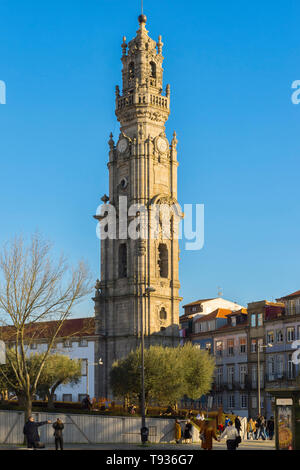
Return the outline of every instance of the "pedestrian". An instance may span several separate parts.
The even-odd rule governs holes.
[[[177,444],[179,444],[182,436],[182,431],[181,426],[179,420],[176,419],[175,422],[175,440]]]
[[[256,434],[256,438],[258,441],[260,437],[264,440],[266,439],[265,432],[265,425],[263,416],[258,416],[257,420],[256,421],[256,427],[257,429]]]
[[[247,438],[248,440],[252,439],[253,440],[255,439],[256,431],[256,426],[254,420],[250,417],[247,424]]]
[[[235,426],[238,432],[239,435],[240,433],[241,427],[241,423],[239,418],[240,417],[236,416],[235,421]]]
[[[202,440],[201,446],[203,450],[212,450],[213,444],[212,445],[213,441],[214,438],[217,442],[219,440],[218,439],[213,428],[210,424],[208,420],[207,419],[204,423],[203,431],[200,435],[201,442]]]
[[[58,417],[56,421],[53,425],[55,442],[55,447],[57,451],[60,446],[60,450],[63,450],[63,436],[62,432],[64,428],[64,424],[62,422]]]
[[[220,440],[224,438],[225,437],[227,437],[226,443],[227,445],[227,450],[236,450],[238,443],[237,439],[239,436],[237,430],[233,424],[234,423],[230,420],[227,426],[224,431],[220,436]]]
[[[192,425],[190,420],[188,419],[186,424],[185,426],[183,438],[185,442],[186,444],[187,442],[192,440]]]
[[[50,420],[38,422],[35,422],[33,416],[30,416],[24,426],[23,430],[23,434],[25,435],[27,443],[27,448],[33,449],[45,447],[40,442],[40,437],[38,431],[38,427],[39,427],[46,424],[51,424]]]
[[[89,395],[86,395],[84,399],[82,401],[82,407],[85,409],[91,410],[92,408],[92,403],[91,403]]]
[[[228,416],[226,416],[225,419],[225,429],[229,424],[230,420]]]
[[[267,422],[267,429],[269,437],[269,440],[273,440],[274,432],[274,418],[272,415],[269,420]]]

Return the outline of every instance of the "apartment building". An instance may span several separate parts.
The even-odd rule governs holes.
[[[247,352],[247,343],[248,339],[247,334],[248,316],[246,308],[231,313],[226,316],[226,324],[217,329],[214,333],[214,353],[216,361],[215,379],[213,390],[215,405],[240,416],[247,416],[248,412],[248,396],[247,379],[248,375]]]
[[[187,304],[183,318],[182,326],[186,326],[185,335],[185,341],[191,341],[203,349],[209,350],[216,358],[216,365],[214,382],[212,392],[215,406],[222,406],[226,412],[233,412],[241,416],[257,416],[259,412],[268,417],[273,414],[272,405],[272,395],[264,391],[279,387],[286,388],[297,385],[300,369],[295,358],[297,358],[297,341],[300,346],[300,290],[279,299],[275,302],[265,300],[249,303],[247,308],[226,308],[228,304],[209,312],[204,313],[205,308],[212,299]],[[260,407],[258,402],[260,396]]]

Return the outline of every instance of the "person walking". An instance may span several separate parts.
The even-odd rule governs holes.
[[[218,441],[218,439],[212,426],[211,427],[208,420],[204,421],[204,425],[202,433],[200,434],[200,438],[202,442],[200,447],[204,450],[212,450],[213,444],[213,439],[217,441]]]
[[[258,417],[256,421],[256,427],[257,429],[256,434],[256,438],[258,441],[260,437],[264,440],[266,439],[265,432],[265,424],[263,416],[258,416]]]
[[[247,424],[247,439],[250,440],[250,439],[254,440],[255,438],[256,432],[256,428],[254,420],[250,417]]]
[[[233,426],[233,422],[230,420],[227,427],[226,427],[224,431],[219,438],[220,440],[227,436],[226,444],[227,446],[227,450],[236,450],[238,443],[237,444],[237,439],[239,435],[235,426]]]
[[[188,441],[192,441],[192,425],[190,420],[188,420],[185,426],[183,438],[185,442],[186,444],[187,442]]]
[[[63,450],[63,436],[62,432],[64,428],[64,424],[62,422],[58,417],[56,421],[53,425],[55,442],[55,447],[57,451],[60,446],[60,450]]]
[[[30,416],[24,426],[23,430],[23,434],[25,435],[27,443],[27,448],[35,449],[41,447],[40,441],[40,437],[38,431],[38,427],[39,427],[46,424],[51,424],[50,420],[38,422],[35,422],[33,416]]]
[[[240,417],[236,416],[235,421],[235,428],[237,429],[238,433],[239,435],[240,433],[241,427],[241,423],[239,418]]]

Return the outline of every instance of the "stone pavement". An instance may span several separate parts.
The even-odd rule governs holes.
[[[65,450],[85,450],[126,451],[139,451],[143,450],[150,451],[172,451],[177,452],[196,451],[201,450],[200,444],[148,444],[145,446],[138,444],[108,444],[102,443],[100,444],[65,444]],[[251,441],[244,441],[239,445],[238,450],[254,451],[259,450],[275,450],[275,441],[266,440],[266,441]],[[0,450],[27,450],[26,447],[14,445],[0,445]],[[213,441],[213,450],[226,450],[226,442],[224,439],[221,443]],[[47,445],[46,450],[55,450],[54,444]]]

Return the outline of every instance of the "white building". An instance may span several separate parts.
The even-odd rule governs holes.
[[[61,385],[56,389],[55,398],[56,401],[81,402],[84,396],[88,394],[92,399],[95,395],[95,367],[101,367],[98,362],[100,358],[95,358],[95,345],[96,339],[94,318],[83,318],[69,319],[65,321],[55,342],[55,346],[51,349],[51,353],[63,354],[73,359],[80,359],[82,362],[82,377],[79,383],[75,385]],[[55,328],[56,321],[38,323],[31,325],[30,332],[26,331],[27,354],[46,352],[51,337]]]

